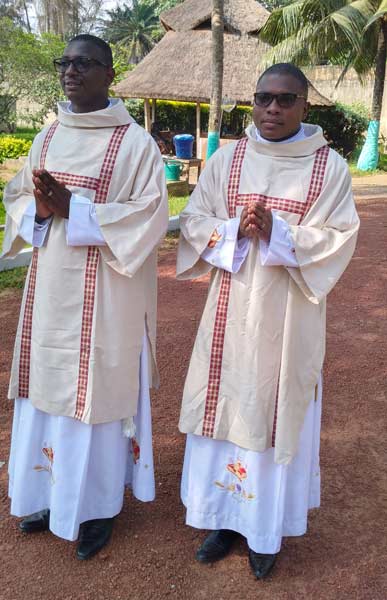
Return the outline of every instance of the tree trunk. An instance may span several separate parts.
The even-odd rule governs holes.
[[[379,137],[380,123],[383,101],[383,97],[386,74],[387,46],[387,21],[385,16],[381,21],[378,39],[378,45],[375,68],[375,81],[373,91],[373,96],[371,114],[371,119],[368,130],[366,140],[358,161],[357,166],[361,171],[369,171],[377,168],[379,156],[378,141]]]
[[[380,121],[383,101],[383,95],[386,73],[387,47],[387,23],[386,18],[382,19],[378,40],[378,45],[375,70],[375,82],[373,91],[372,112],[372,120]]]
[[[27,5],[25,1],[23,1],[23,7],[25,15],[25,20],[28,33],[31,33],[31,28],[28,11]]]
[[[223,47],[224,43],[223,39],[224,29],[224,0],[213,0],[213,7],[211,24],[212,28],[212,88],[210,109],[208,130],[207,159],[216,151],[219,146],[219,137],[221,122],[222,111],[221,107],[222,101],[223,73],[223,62],[224,52]]]

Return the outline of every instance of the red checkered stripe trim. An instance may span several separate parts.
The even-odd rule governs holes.
[[[100,253],[98,247],[90,246],[88,250],[85,272],[84,298],[81,333],[80,354],[77,395],[76,408],[74,417],[80,420],[83,418],[86,403],[91,345],[97,271]],[[129,125],[115,128],[108,147],[101,169],[95,202],[102,203],[106,202],[111,177],[120,145]]]
[[[19,365],[19,382],[18,397],[23,398],[29,398],[29,392],[30,361],[31,351],[31,344],[32,322],[37,270],[38,258],[38,248],[33,249],[28,285],[28,286],[24,310],[21,339]]]
[[[41,153],[40,158],[40,167],[42,170],[45,166],[45,164],[48,148],[49,146],[53,136],[59,124],[59,120],[56,120],[51,126],[48,131],[47,133],[43,144]]]
[[[60,182],[71,186],[93,190],[97,190],[99,182],[98,178],[87,177],[73,174],[53,171],[50,171],[51,175],[56,178]]]
[[[100,173],[99,184],[94,202],[97,203],[105,203],[114,167],[119,149],[124,136],[130,125],[130,124],[122,126],[116,127],[109,144]]]
[[[329,146],[326,145],[318,150],[316,153],[308,194],[302,217],[304,218],[314,204],[321,192],[324,180],[327,161],[329,153]]]
[[[222,365],[225,334],[228,308],[231,285],[231,273],[224,271],[222,276],[214,324],[214,328],[210,358],[209,374],[202,432],[202,435],[206,437],[213,437],[219,393]],[[230,217],[235,216],[235,201],[239,187],[240,174],[244,155],[246,150],[247,138],[239,141],[235,149],[230,172],[228,192],[229,212]]]
[[[264,205],[266,209],[271,209],[303,215],[305,210],[305,203],[300,202],[292,200],[266,196],[267,195],[255,194],[239,194],[236,203],[237,206],[242,206],[248,204],[253,201],[259,202]]]
[[[213,335],[210,359],[209,375],[202,435],[206,437],[213,437],[215,421],[219,392],[222,365],[224,341],[231,283],[231,274],[228,272],[224,272],[222,277],[216,312]]]
[[[91,339],[93,320],[95,292],[96,277],[99,259],[99,251],[97,246],[89,246],[85,274],[84,297],[81,332],[80,355],[78,379],[77,400],[74,418],[82,419],[85,407],[87,390],[89,366],[89,362],[91,347]]]
[[[275,447],[276,434],[277,424],[278,409],[279,389],[279,378],[278,376],[277,388],[276,392],[275,407],[273,420],[272,435],[272,447]]]
[[[233,158],[230,172],[228,188],[228,199],[229,217],[233,219],[236,215],[236,201],[237,203],[242,166],[247,144],[247,138],[242,138],[237,144]]]

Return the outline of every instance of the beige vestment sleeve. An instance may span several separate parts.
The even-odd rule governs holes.
[[[27,159],[24,166],[8,184],[5,188],[4,193],[4,204],[7,212],[6,221],[6,227],[3,245],[2,256],[6,256],[11,257],[16,255],[26,244],[25,240],[19,236],[19,229],[25,212],[30,203],[34,200],[33,190],[34,186],[32,180],[32,169],[36,167],[45,135],[45,131],[37,135],[31,148]]]
[[[185,208],[180,214],[180,227],[181,231],[177,261],[177,278],[182,279],[190,279],[205,275],[212,269],[212,265],[201,259],[201,255],[206,248],[212,234],[217,227],[229,219],[223,202],[216,202],[216,193],[220,196],[227,192],[228,177],[221,177],[224,169],[221,153],[216,153],[208,162],[200,177],[199,181]],[[226,191],[221,189],[224,184]]]
[[[359,220],[353,199],[351,184],[351,177],[347,167],[341,158],[333,156],[334,161],[325,177],[325,182],[320,196],[316,204],[311,208],[302,225],[290,227],[299,269],[289,268],[288,271],[308,299],[314,303],[319,303],[333,288],[345,270],[354,252],[359,226]],[[321,217],[323,213],[323,225],[321,225]]]
[[[121,274],[132,277],[143,264],[164,236],[168,225],[168,201],[163,162],[157,146],[149,136],[147,142],[135,148],[136,157],[129,161],[128,169],[135,170],[135,176],[123,184],[120,195],[128,198],[127,202],[116,202],[113,197],[107,204],[95,204],[97,220],[104,238],[108,247],[101,247],[100,252],[105,261],[115,270]]]

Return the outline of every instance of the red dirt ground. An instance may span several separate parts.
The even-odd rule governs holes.
[[[356,257],[329,299],[327,359],[325,370],[324,410],[321,455],[323,483],[321,510],[311,511],[308,534],[302,537],[286,539],[272,576],[264,582],[257,582],[249,571],[245,544],[241,542],[229,557],[211,567],[199,565],[192,557],[204,534],[184,526],[184,511],[179,498],[179,485],[185,439],[176,429],[184,378],[206,293],[206,280],[178,283],[174,277],[175,248],[163,249],[160,258],[159,330],[158,352],[162,383],[153,400],[154,436],[157,495],[155,503],[146,504],[136,501],[128,493],[110,545],[90,562],[82,563],[74,558],[75,545],[56,538],[49,533],[22,536],[16,529],[16,520],[9,516],[6,467],[0,468],[0,598],[6,600],[71,600],[141,600],[165,598],[231,600],[259,599],[264,600],[387,600],[387,350],[387,203],[385,199],[362,200],[359,209],[362,225]],[[0,356],[0,391],[2,422],[0,437],[0,459],[7,460],[13,406],[5,398],[21,293],[9,290],[0,296],[1,351]]]

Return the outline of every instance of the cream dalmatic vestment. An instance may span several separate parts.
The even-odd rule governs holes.
[[[25,289],[16,341],[9,393],[10,398],[27,397],[35,407],[50,414],[74,417],[84,422],[95,424],[131,417],[136,414],[139,382],[139,368],[145,322],[151,350],[150,363],[153,373],[153,383],[157,383],[155,355],[156,303],[156,249],[167,228],[168,210],[163,163],[157,146],[146,132],[133,121],[120,100],[113,100],[109,108],[91,113],[71,113],[59,104],[58,120],[48,129],[43,130],[35,139],[24,169],[10,182],[5,191],[4,200],[7,211],[7,225],[4,243],[4,255],[13,256],[23,247],[24,241],[18,235],[19,226],[27,207],[33,198],[32,168],[45,168],[74,193],[94,201],[98,223],[107,246],[67,246],[65,219],[54,217],[44,247],[34,249]]]
[[[288,222],[299,267],[263,267],[260,263],[258,242],[251,244],[248,256],[238,273],[232,274],[219,269],[213,271],[207,300],[194,348],[185,386],[179,427],[180,431],[233,442],[243,448],[262,452],[274,445],[276,463],[288,464],[296,454],[300,432],[321,371],[325,352],[325,324],[326,296],[343,273],[354,251],[359,223],[352,196],[350,175],[345,161],[334,151],[329,149],[319,127],[304,124],[306,139],[286,144],[266,144],[256,140],[254,125],[247,128],[247,138],[219,149],[206,166],[198,185],[181,217],[181,233],[177,270],[178,278],[193,278],[206,274],[212,267],[200,258],[216,227],[228,220],[240,215],[245,205],[254,200],[261,202]]]

